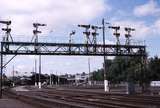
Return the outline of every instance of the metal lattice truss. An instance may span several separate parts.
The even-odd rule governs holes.
[[[8,55],[75,55],[94,56],[145,56],[146,52],[145,51],[145,46],[131,45],[113,45],[109,44],[105,45],[99,44],[94,45],[92,44],[77,44],[59,43],[42,43],[24,42],[1,42],[1,54]]]

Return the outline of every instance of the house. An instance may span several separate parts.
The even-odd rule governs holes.
[[[68,80],[69,84],[76,84],[76,85],[81,83],[86,82],[88,81],[89,75],[90,74],[84,72],[82,73],[78,73],[73,75],[69,74],[63,75],[63,78],[66,78]]]

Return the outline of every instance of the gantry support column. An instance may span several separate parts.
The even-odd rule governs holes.
[[[3,82],[2,84],[3,78],[3,44],[1,42],[1,71],[0,76],[1,74],[0,78],[1,76],[0,83],[0,98],[2,98],[2,90]]]

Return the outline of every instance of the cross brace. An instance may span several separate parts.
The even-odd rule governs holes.
[[[145,46],[139,45],[121,45],[105,44],[107,45],[99,44],[95,44],[97,45],[91,44],[77,44],[59,43],[43,43],[25,42],[1,42],[1,45],[2,49],[1,54],[8,55],[69,55],[94,56],[146,56]],[[104,49],[105,47],[105,51]]]

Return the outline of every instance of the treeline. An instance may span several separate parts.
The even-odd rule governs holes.
[[[50,83],[50,79],[51,80],[53,84],[58,84],[56,83],[61,84],[67,84],[68,83],[67,79],[57,76],[53,74],[51,75],[45,74],[41,74],[40,77],[40,79],[42,83],[45,82],[48,84]],[[28,78],[32,79],[31,80],[30,82],[32,86],[33,84],[34,86],[35,80],[38,84],[39,80],[39,74],[34,74]]]
[[[37,73],[38,74],[33,74],[30,76],[20,76],[22,77],[18,76],[13,78],[14,77],[8,78],[7,77],[4,73],[3,77],[3,81],[2,82],[4,86],[12,86],[12,85],[14,81],[15,85],[34,85],[36,80],[37,84],[38,84],[39,80],[39,74]],[[44,83],[45,82],[46,84],[50,84],[50,79],[52,82],[52,84],[67,84],[68,82],[69,81],[65,78],[60,77],[53,74],[52,75],[44,74],[40,74],[40,79],[41,83]]]
[[[135,83],[139,83],[140,84],[145,83],[149,83],[151,81],[156,81],[160,80],[160,58],[157,57],[159,56],[154,56],[156,57],[150,58],[146,61],[146,65],[144,65],[144,61],[142,64],[142,58],[138,57],[116,57],[112,60],[106,60],[106,65],[107,79],[112,83],[128,82],[131,81]],[[92,75],[92,80],[100,81],[104,80],[104,72],[103,68],[93,72]]]

